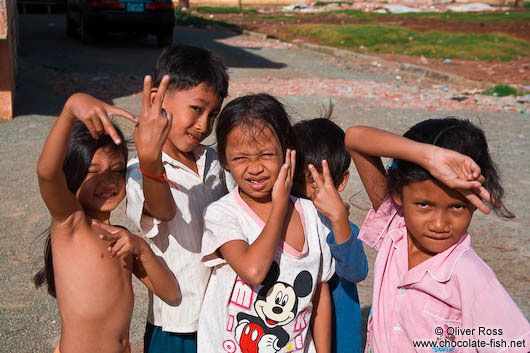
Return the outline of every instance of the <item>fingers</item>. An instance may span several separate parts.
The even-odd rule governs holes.
[[[142,103],[141,116],[144,117],[151,107],[150,99],[151,93],[151,88],[152,80],[151,76],[147,75],[146,75],[144,79],[142,97]]]
[[[292,181],[294,177],[296,162],[296,151],[294,150],[288,150],[289,159],[290,159],[289,163],[288,178],[289,182],[293,182]]]
[[[489,208],[486,206],[478,195],[472,191],[468,190],[459,190],[469,202],[483,213],[485,214],[489,214],[490,212]]]
[[[106,241],[110,241],[110,242],[118,240],[120,237],[117,233],[113,234],[112,233],[109,233],[105,234],[100,234],[99,237],[102,240]]]
[[[314,165],[311,164],[307,166],[310,172],[314,182],[316,183],[317,187],[318,188],[320,189],[324,187],[324,182],[321,178],[320,175],[314,166]]]
[[[114,107],[111,106],[109,109],[109,114],[112,116],[117,115],[115,116],[120,116],[129,120],[134,123],[136,123],[139,121],[138,120],[134,115],[123,109],[122,108]]]
[[[167,88],[170,81],[170,76],[165,74],[158,88],[158,90],[155,96],[153,107],[156,111],[160,111]]]
[[[121,144],[121,140],[115,128],[111,122],[108,116],[105,112],[100,112],[98,115],[100,119],[99,121],[104,127],[104,132],[110,136],[116,145]]]
[[[321,166],[322,164],[322,170],[324,179],[324,183],[328,185],[334,185],[333,179],[330,172],[329,167],[327,160],[322,160]]]

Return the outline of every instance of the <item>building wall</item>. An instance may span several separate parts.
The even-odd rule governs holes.
[[[16,61],[17,37],[18,33],[17,28],[17,10],[15,4],[15,0],[0,0],[0,118],[9,119],[13,119],[13,108],[15,85]]]

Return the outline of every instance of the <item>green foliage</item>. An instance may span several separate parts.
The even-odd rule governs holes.
[[[378,13],[366,13],[360,10],[354,10],[347,9],[343,10],[328,11],[317,14],[320,16],[328,16],[335,13],[340,14],[345,14],[349,16],[354,17],[359,20],[375,20],[378,18],[386,17],[407,18],[426,18],[457,22],[480,22],[484,23],[491,22],[498,22],[510,20],[525,21],[530,21],[530,11],[524,11],[498,12],[498,11],[486,13],[464,13],[456,12],[434,13],[413,12],[400,14]]]
[[[526,2],[523,4],[523,8],[530,8],[530,2]]]
[[[517,89],[511,86],[507,85],[497,85],[488,89],[483,92],[484,95],[503,97],[512,95],[515,96],[519,95]]]
[[[289,25],[284,28],[294,35],[312,37],[328,45],[345,48],[354,51],[360,51],[360,45],[367,49],[361,52],[378,53],[396,53],[415,56],[424,56],[430,58],[453,58],[467,60],[498,60],[508,61],[517,56],[530,56],[530,44],[506,35],[488,34],[455,34],[440,32],[416,32],[404,27],[365,25],[340,25],[303,24],[301,25]]]
[[[223,27],[234,30],[238,30],[240,29],[237,25],[221,21],[212,20],[192,15],[189,13],[180,9],[175,10],[176,21],[176,25],[180,25],[187,26],[192,25],[196,27],[202,28],[208,26],[208,25],[213,26],[218,26]]]
[[[194,9],[196,10],[200,13],[219,14],[243,14],[241,13],[249,14],[253,14],[257,13],[257,9],[245,9],[234,7],[217,7],[205,6],[201,6]]]
[[[318,1],[312,5],[317,7],[320,6],[326,6],[332,4],[337,4],[341,6],[343,5],[341,4],[349,4],[347,5],[353,4],[353,2],[343,1]]]

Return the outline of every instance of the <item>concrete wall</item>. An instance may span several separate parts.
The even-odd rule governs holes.
[[[13,107],[15,87],[16,63],[17,35],[18,35],[17,26],[17,12],[15,0],[0,0],[0,118],[9,119],[13,119]]]

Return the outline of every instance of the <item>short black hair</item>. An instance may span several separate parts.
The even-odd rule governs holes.
[[[264,93],[243,96],[235,99],[228,103],[222,110],[217,119],[216,132],[218,158],[222,166],[226,168],[226,154],[227,136],[236,126],[243,126],[254,132],[252,129],[258,128],[262,129],[267,126],[277,136],[281,146],[283,155],[287,148],[292,148],[295,144],[289,117],[283,105],[274,96]]]
[[[322,160],[326,159],[336,188],[342,182],[345,172],[349,169],[351,162],[351,158],[344,144],[345,133],[339,126],[329,119],[331,111],[325,114],[327,117],[308,120],[302,120],[294,125],[293,129],[297,143],[297,163],[301,168],[312,163],[321,174],[322,171],[321,164]]]
[[[221,57],[209,50],[195,46],[178,44],[166,47],[157,59],[153,68],[153,87],[158,87],[165,74],[171,77],[167,90],[186,90],[194,88],[202,83],[206,83],[210,85],[222,101],[228,94],[228,79],[227,69]]]
[[[514,214],[505,208],[502,201],[504,194],[497,168],[490,156],[485,134],[482,130],[467,120],[459,119],[454,116],[441,119],[431,119],[420,122],[408,130],[403,136],[418,142],[430,144],[455,151],[470,157],[478,164],[485,179],[483,186],[491,195],[492,204],[501,208],[493,208],[497,214],[504,218],[513,218]],[[404,186],[415,181],[422,181],[433,178],[427,170],[413,163],[402,160],[394,160],[388,171],[388,189],[390,194],[400,194]]]

